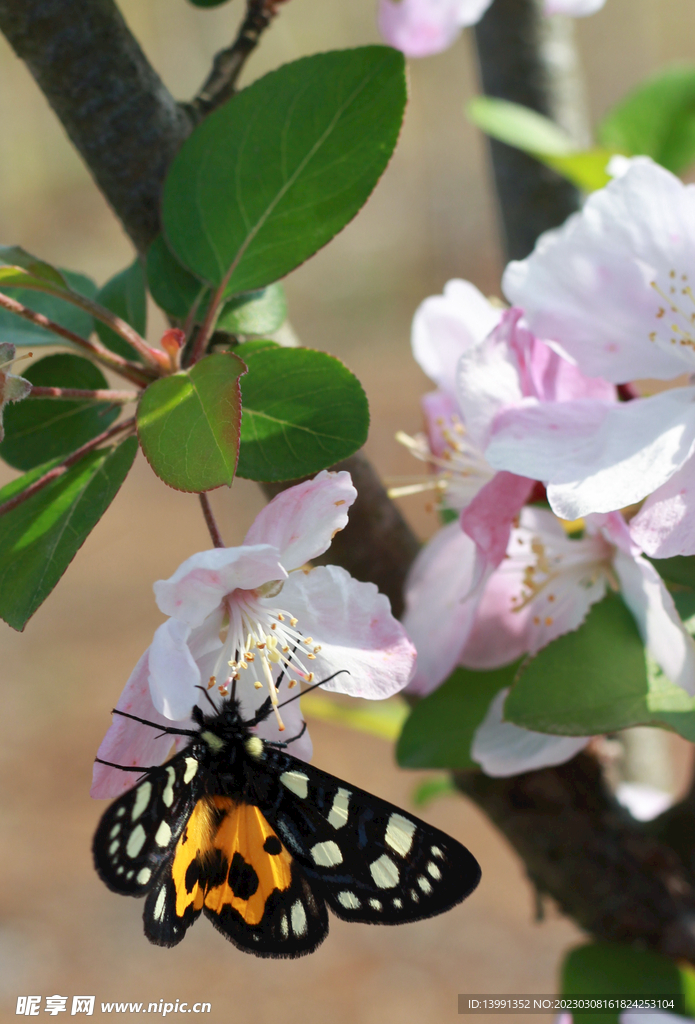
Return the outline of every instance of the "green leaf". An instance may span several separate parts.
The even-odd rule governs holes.
[[[478,96],[471,100],[465,110],[470,121],[490,136],[511,146],[532,154],[543,154],[547,156],[562,156],[576,152],[577,147],[570,135],[548,118],[520,104],[492,97]]]
[[[375,701],[350,697],[349,703],[343,703],[333,697],[319,696],[315,694],[308,694],[302,698],[302,710],[307,717],[337,724],[393,742],[398,736],[408,713],[408,708],[404,701],[396,696],[387,700]]]
[[[112,501],[131,467],[137,450],[136,438],[128,438],[120,445],[90,453],[69,470],[15,508],[0,518],[0,616],[13,628],[21,631],[29,619],[49,595],[83,543]],[[37,468],[0,490],[0,504],[25,488],[50,468],[49,464]]]
[[[36,312],[40,313],[83,338],[89,338],[94,329],[94,322],[92,316],[74,305],[64,301],[53,295],[34,290],[10,287],[0,284],[0,290],[12,298]],[[8,310],[0,308],[0,341],[9,342],[17,346],[34,347],[69,343],[52,332],[31,323]],[[84,275],[63,270],[62,274],[68,283],[71,289],[93,300],[97,293],[96,283]]]
[[[225,304],[216,324],[216,329],[236,335],[247,336],[251,335],[260,336],[274,332],[283,324],[287,315],[287,307],[284,289],[281,284],[276,283],[260,291],[240,296]]]
[[[130,266],[117,274],[104,284],[97,295],[97,301],[130,325],[142,336],[146,335],[147,319],[145,274],[140,260],[136,258]],[[112,351],[129,360],[142,361],[139,353],[126,341],[100,321],[96,321],[96,330],[102,343]]]
[[[504,100],[481,96],[470,101],[467,108],[467,115],[472,122],[493,138],[526,152],[558,172],[582,190],[589,192],[605,186],[610,179],[605,167],[615,152],[609,149],[595,148],[584,151],[579,150],[571,137],[551,120],[525,106]]]
[[[670,1012],[692,1016],[695,1007],[692,1002],[693,974],[692,969],[679,967],[673,961],[654,952],[616,943],[596,942],[575,948],[566,956],[561,973],[561,994],[565,997],[597,996],[612,997],[675,997],[679,1002]],[[600,1024],[618,1024],[620,1009],[602,1013],[582,1013],[576,1010],[571,1011],[576,1017]]]
[[[208,287],[191,273],[178,261],[169,248],[163,236],[159,234],[150,247],[147,256],[147,276],[148,286],[153,299],[168,315],[184,320],[195,303],[199,302],[199,308],[204,306],[203,298],[209,291]]]
[[[322,247],[355,216],[374,188],[396,146],[406,99],[403,55],[387,47],[371,46],[307,57],[284,66],[253,83],[205,119],[183,145],[172,164],[164,188],[162,213],[165,236],[176,257],[197,276],[215,287],[227,281],[226,295],[252,291],[278,280]]]
[[[604,600],[592,606],[585,621],[578,630],[562,635],[543,649],[520,669],[515,685],[505,704],[505,719],[532,730],[562,735],[589,735],[612,731],[637,723],[644,714],[648,684],[643,644],[632,615],[619,596],[610,593]]]
[[[649,156],[676,174],[684,170],[695,160],[695,67],[691,65],[670,66],[658,72],[635,88],[603,119],[598,129],[599,138],[605,146],[630,154]]]
[[[9,405],[4,412],[5,438],[0,445],[0,457],[16,469],[27,470],[58,457],[66,456],[107,429],[118,417],[121,407],[106,403],[30,398],[24,402]],[[34,385],[91,389],[108,388],[108,382],[100,370],[88,360],[68,353],[60,353],[45,357],[31,364],[23,375]]]
[[[453,782],[452,778],[448,775],[442,776],[434,776],[427,779],[415,788],[412,794],[411,798],[415,806],[421,808],[427,807],[435,800],[443,796],[455,794],[458,792]]]
[[[156,381],[145,391],[139,405],[137,417],[139,439],[145,455],[156,474],[171,487],[187,492],[202,492],[233,482],[238,457],[241,404],[239,378],[246,370],[244,363],[233,353],[216,353],[203,358],[190,369]]]
[[[240,349],[248,367],[248,374],[242,381],[243,410],[238,476],[261,481],[277,481],[295,479],[317,472],[346,458],[363,445],[368,435],[369,415],[367,399],[357,378],[336,358],[325,353],[303,348],[266,347],[262,341],[254,352],[246,342]]]
[[[504,718],[527,729],[559,735],[590,735],[615,731],[635,725],[655,725],[671,729],[695,741],[695,699],[669,681],[650,658],[645,658],[643,644],[632,615],[618,596],[610,593],[604,600],[594,605],[580,628],[558,638],[521,666],[513,689],[505,703]]]
[[[512,684],[517,668],[517,663],[495,670],[480,672],[458,667],[442,685],[414,706],[405,724],[396,748],[396,755],[399,766],[409,768],[433,768],[468,769],[479,767],[470,757],[470,749],[474,734],[486,715],[492,701],[499,691]]]
[[[695,590],[695,556],[676,556],[665,559],[648,559],[665,581],[669,584]]]
[[[0,246],[0,288],[11,285],[28,288],[33,287],[49,291],[66,290],[66,281],[61,272],[46,262],[39,259],[18,246]]]

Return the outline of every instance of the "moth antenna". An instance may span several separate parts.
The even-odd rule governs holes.
[[[196,688],[200,689],[211,705],[216,714],[218,712],[218,708],[212,700],[206,688],[199,684]],[[236,686],[236,680],[235,683]]]
[[[95,763],[99,763],[128,772],[137,772],[141,774],[144,774],[154,769],[153,768],[158,766],[145,767],[129,766],[124,766],[116,764],[112,762],[106,761],[97,757],[94,759]]]
[[[304,695],[332,680],[337,676],[343,673],[350,674],[349,670],[342,669],[337,671],[330,676],[318,683],[312,685],[305,690],[289,699],[278,706],[278,708],[282,708],[293,701],[298,699]]]
[[[174,735],[182,735],[196,737],[198,733],[191,730],[181,730],[168,727],[162,727],[160,723],[155,723],[119,710],[115,708],[111,712],[151,727],[161,730],[161,735],[169,734]]]

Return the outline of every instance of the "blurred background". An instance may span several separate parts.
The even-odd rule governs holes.
[[[153,601],[152,581],[169,576],[184,558],[209,544],[196,498],[165,489],[141,460],[59,586],[20,636],[0,622],[0,672],[3,698],[0,719],[0,1017],[14,1018],[17,995],[94,995],[100,1001],[210,1001],[212,1021],[280,1018],[287,1024],[453,1021],[459,993],[554,992],[561,954],[583,936],[550,905],[537,924],[535,895],[517,858],[477,809],[448,796],[428,807],[423,816],[470,846],[483,865],[483,882],[470,900],[447,915],[398,929],[379,929],[332,920],[330,937],[315,955],[299,961],[262,961],[234,950],[203,920],[174,951],[152,947],[141,934],[141,904],[109,893],[91,869],[90,839],[104,805],[89,799],[91,763],[123,684],[162,618]],[[357,373],[369,396],[373,420],[367,452],[388,480],[418,471],[392,438],[399,428],[413,434],[420,427],[419,396],[429,385],[410,356],[409,327],[416,305],[452,277],[469,278],[487,294],[498,294],[501,260],[484,142],[463,117],[464,102],[477,90],[471,34],[466,34],[448,53],[410,64],[411,97],[401,144],[381,184],[353,225],[286,281],[291,322],[302,343],[337,354]],[[130,245],[23,65],[0,37],[0,243],[17,244],[59,265],[88,273],[100,284],[133,259]],[[695,5],[689,0],[608,0],[604,12],[575,23],[592,123],[646,75],[669,61],[695,61]],[[123,12],[164,81],[178,98],[189,99],[207,74],[212,55],[231,40],[242,13],[242,0],[206,12],[179,0],[121,0]],[[292,0],[286,4],[243,74],[246,83],[279,64],[316,51],[377,41],[374,0]],[[311,725],[317,765],[412,810],[411,794],[423,775],[398,771],[387,742],[321,721]],[[227,544],[240,542],[263,500],[256,485],[238,480],[232,491],[214,492],[214,504]],[[404,499],[403,509],[423,539],[438,525],[423,498]],[[675,748],[674,786],[684,783],[684,751]],[[151,339],[155,340],[162,321],[151,317]],[[0,485],[14,474],[3,466]]]

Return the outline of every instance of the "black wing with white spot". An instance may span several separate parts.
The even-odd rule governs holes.
[[[267,750],[266,766],[278,772],[278,783],[274,795],[268,794],[262,809],[291,854],[302,865],[316,895],[324,899],[334,913],[344,919],[370,923],[399,924],[440,914],[461,902],[476,888],[482,872],[474,856],[462,845],[439,830],[391,804],[288,755]]]
[[[103,881],[113,891],[123,895],[142,896],[150,890],[157,871],[170,856],[198,798],[198,777],[199,761],[184,750],[164,766],[143,770],[144,777],[131,789],[113,803],[104,814],[94,837],[93,853],[96,870]]]

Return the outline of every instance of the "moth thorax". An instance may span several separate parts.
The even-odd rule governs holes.
[[[256,759],[260,759],[264,751],[264,745],[262,739],[257,736],[251,736],[245,741],[244,746],[247,753],[252,757]]]
[[[225,747],[225,741],[215,734],[209,731],[205,731],[200,734],[201,738],[213,752],[219,752]]]

